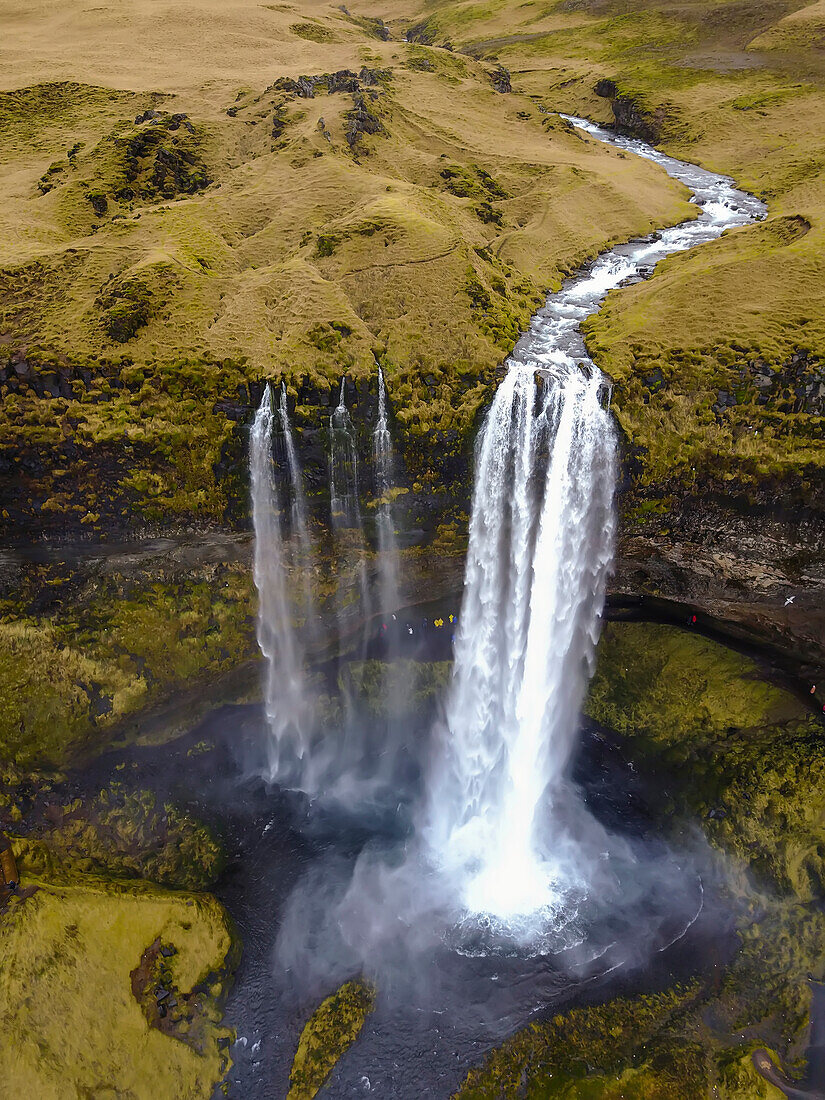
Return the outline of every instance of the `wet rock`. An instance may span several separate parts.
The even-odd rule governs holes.
[[[618,93],[618,88],[614,81],[606,78],[602,78],[595,84],[594,91],[596,95],[603,98],[615,98]]]
[[[620,133],[639,138],[654,145],[660,140],[661,132],[666,115],[665,107],[660,107],[652,111],[644,107],[631,95],[621,92],[615,82],[603,77],[596,83],[594,90],[597,95],[610,99],[615,122],[615,129]]]

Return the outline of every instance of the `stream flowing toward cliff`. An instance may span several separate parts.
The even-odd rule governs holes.
[[[649,833],[631,801],[592,791],[593,773],[581,765],[596,748],[579,736],[581,705],[592,668],[613,549],[617,439],[609,409],[612,387],[586,353],[580,325],[612,289],[649,276],[658,260],[760,218],[766,208],[726,178],[674,160],[644,144],[571,117],[583,140],[597,139],[649,159],[689,186],[699,209],[696,219],[609,250],[550,296],[517,343],[479,435],[463,599],[457,619],[452,671],[438,705],[415,711],[410,702],[419,662],[434,661],[432,633],[352,634],[353,621],[368,623],[377,605],[385,632],[400,600],[388,396],[379,371],[377,420],[370,431],[375,482],[374,550],[370,551],[359,486],[358,432],[346,404],[344,380],[329,428],[330,525],[341,557],[336,599],[339,638],[350,637],[350,649],[309,676],[301,664],[302,641],[290,618],[285,568],[294,543],[310,554],[298,459],[291,436],[285,393],[279,406],[294,518],[287,525],[273,467],[274,399],[267,388],[255,421],[250,452],[261,650],[267,661],[265,759],[257,772],[287,792],[249,851],[247,908],[256,973],[247,956],[230,1002],[230,1018],[271,1049],[252,1063],[236,1050],[238,1094],[263,1095],[261,1064],[272,1066],[289,1013],[361,972],[380,990],[379,1006],[354,1050],[342,1059],[328,1088],[330,1096],[377,1089],[383,1096],[444,1096],[479,1050],[546,1007],[564,1003],[622,975],[668,973],[725,924],[708,898],[704,851],[674,853]],[[287,820],[314,854],[285,890],[260,852]],[[376,698],[365,707],[370,652],[383,656]],[[632,788],[631,774],[597,753],[617,792]],[[316,698],[319,675],[341,695],[338,717]],[[254,917],[248,907],[279,896]]]

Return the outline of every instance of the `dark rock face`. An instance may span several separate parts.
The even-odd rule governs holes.
[[[512,93],[511,76],[510,71],[500,65],[490,75],[491,82],[496,90],[501,93]]]
[[[362,134],[374,134],[382,132],[384,128],[378,116],[370,110],[362,94],[358,93],[353,96],[354,108],[345,115],[347,121],[345,130],[347,142],[351,147],[355,146]]]
[[[825,670],[825,514],[817,509],[780,511],[781,496],[765,491],[763,502],[735,509],[730,502],[709,493],[681,500],[668,515],[640,525],[623,522],[612,592],[625,597],[650,597],[682,604],[711,618],[735,637],[784,650],[795,656],[801,670]]]
[[[436,32],[426,19],[410,27],[405,34],[405,40],[410,43],[417,43],[423,45],[431,45],[435,42]]]
[[[325,91],[329,94],[347,93],[352,94],[360,93],[363,87],[374,87],[383,81],[391,79],[391,71],[386,69],[371,69],[365,66],[357,73],[347,69],[329,73],[307,76],[303,75],[294,80],[287,77],[280,78],[272,85],[272,89],[302,98],[314,98],[317,91]]]
[[[665,107],[658,107],[652,111],[639,104],[633,96],[620,92],[615,82],[608,79],[600,79],[594,87],[595,93],[601,97],[610,99],[615,121],[615,127],[617,131],[628,136],[639,138],[654,146],[660,139],[662,127],[666,114]]]

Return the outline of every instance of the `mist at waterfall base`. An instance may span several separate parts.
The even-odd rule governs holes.
[[[317,740],[330,786],[315,783],[304,829],[319,842],[319,854],[285,902],[274,953],[280,981],[323,993],[359,971],[372,978],[395,1005],[461,1008],[468,1027],[484,1023],[498,1034],[545,1004],[558,1003],[565,991],[637,967],[716,920],[703,890],[711,862],[698,836],[691,851],[672,852],[637,819],[574,775],[579,714],[596,643],[612,547],[615,440],[608,410],[609,386],[587,355],[579,326],[612,288],[646,277],[661,257],[716,238],[727,228],[761,218],[765,207],[725,179],[574,119],[581,131],[655,161],[693,189],[697,219],[609,251],[549,298],[517,345],[479,436],[467,567],[452,678],[436,720],[394,728],[391,750],[407,754],[404,769],[383,763],[381,787],[344,751],[335,776],[335,729]],[[365,563],[355,434],[342,396],[330,422],[332,522],[344,551]],[[303,749],[297,721],[280,733],[276,717],[273,736],[312,760],[312,737]],[[379,515],[374,534],[378,548],[393,555],[389,577],[399,562]],[[344,782],[345,772],[361,768],[358,782]],[[379,431],[375,430],[373,461],[378,469]],[[269,778],[290,780],[276,768]]]
[[[285,903],[275,958],[301,991],[330,989],[354,973],[365,973],[394,1002],[436,1009],[459,1004],[474,1027],[510,1027],[567,986],[579,986],[623,966],[636,965],[684,935],[703,908],[699,878],[653,840],[613,834],[590,813],[568,771],[599,624],[614,534],[615,439],[601,374],[569,363],[536,383],[534,364],[513,358],[480,434],[464,596],[455,643],[454,672],[436,720],[424,729],[409,725],[404,732],[415,744],[406,784],[382,790],[393,800],[380,828],[375,828],[376,788],[367,805],[329,808],[322,794],[315,799],[315,828],[348,834],[358,822],[373,821],[353,852],[334,845],[313,865]],[[467,982],[495,983],[481,997]]]

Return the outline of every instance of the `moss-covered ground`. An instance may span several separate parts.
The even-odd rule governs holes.
[[[251,628],[251,576],[243,563],[190,566],[167,563],[135,570],[112,568],[105,574],[86,575],[72,564],[31,567],[0,600],[0,757],[21,767],[60,768],[108,743],[129,715],[183,690],[194,690],[253,654],[255,636]]]
[[[338,1060],[358,1037],[367,1016],[374,1010],[375,992],[361,981],[349,981],[324,1000],[312,1014],[302,1031],[290,1074],[289,1100],[312,1100],[321,1088]]]
[[[757,1073],[750,1054],[765,1046],[790,1074],[801,1072],[811,998],[809,976],[822,979],[825,818],[822,725],[792,694],[768,682],[756,662],[686,629],[642,623],[610,623],[600,643],[598,666],[586,707],[590,716],[621,739],[622,749],[648,784],[656,825],[675,845],[688,841],[698,824],[717,854],[727,898],[737,918],[738,951],[720,973],[653,995],[624,997],[595,1006],[575,1009],[518,1032],[467,1077],[459,1097],[670,1098],[685,1100],[713,1095],[733,1100],[778,1099],[782,1094]]]
[[[44,1099],[88,1096],[207,1097],[229,1067],[225,1047],[228,1033],[219,1027],[220,1012],[212,990],[231,956],[234,941],[224,911],[213,898],[168,892],[146,885],[121,885],[82,876],[72,881],[53,882],[24,877],[24,884],[39,887],[32,897],[13,902],[0,919],[0,941],[4,963],[0,977],[0,996],[6,1039],[0,1047],[0,1070],[7,1095],[35,1095]],[[158,939],[173,954],[165,961],[169,979],[185,1001],[188,1024],[172,1035],[151,1024],[133,991],[132,972],[139,967],[144,952]]]
[[[177,889],[203,889],[212,886],[225,863],[222,847],[207,827],[174,803],[161,803],[151,791],[127,789],[114,783],[94,796],[61,801],[60,789],[47,781],[27,780],[25,798],[21,798],[14,776],[8,776],[0,795],[0,820],[15,833],[22,827],[26,834],[16,840],[17,862],[22,872],[54,879],[86,872],[120,880],[137,877]]]

